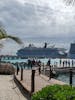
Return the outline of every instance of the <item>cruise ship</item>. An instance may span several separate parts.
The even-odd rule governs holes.
[[[18,50],[16,54],[19,56],[26,57],[32,57],[30,58],[34,57],[36,58],[37,57],[41,57],[54,58],[65,58],[67,55],[64,48],[48,47],[47,48],[47,43],[45,43],[44,47],[36,47],[30,44],[29,45],[28,47],[23,48],[19,50]]]
[[[69,58],[74,59],[75,59],[75,43],[71,43],[70,48],[68,55]]]

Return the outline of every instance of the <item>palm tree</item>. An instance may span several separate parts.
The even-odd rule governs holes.
[[[9,35],[6,33],[5,29],[0,26],[0,40],[4,39],[9,38],[13,40],[19,44],[22,44],[22,41],[17,37]],[[0,59],[0,67],[1,65],[1,57]],[[1,47],[4,45],[0,44],[0,48]]]
[[[6,30],[1,27],[0,28],[0,40],[4,39],[9,38],[13,40],[17,43],[20,44],[22,44],[22,41],[17,37],[6,34],[8,33],[5,31]],[[3,45],[1,44],[0,44],[1,46]]]
[[[68,4],[68,6],[71,5],[75,5],[75,0],[64,0],[67,6]]]

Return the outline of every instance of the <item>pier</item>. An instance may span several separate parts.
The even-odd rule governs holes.
[[[28,99],[24,96],[23,96],[21,92],[18,88],[13,79],[13,75],[0,75],[0,100],[30,100]],[[25,95],[26,95],[26,94],[25,93]]]
[[[75,72],[75,67],[51,67],[52,71],[54,71],[60,73],[68,73],[71,68],[74,74]],[[50,66],[46,66],[43,68],[41,68],[44,73],[45,73],[45,72],[50,70],[49,67]]]
[[[53,78],[52,77],[49,81],[49,77],[46,76],[41,74],[39,76],[39,72],[37,68],[34,68],[34,72],[31,71],[33,70],[23,70],[23,77],[22,75],[23,79],[22,81],[21,78],[21,70],[18,72],[18,76],[15,72],[15,78],[17,82],[18,80],[18,83],[22,85],[23,89],[25,89],[31,96],[32,94],[33,93],[34,93],[40,90],[48,85],[59,84],[64,85],[62,84],[66,84],[66,83],[59,81]],[[33,78],[32,74],[33,72],[35,75],[33,80],[32,76]],[[34,86],[31,85],[33,85],[34,83]],[[33,84],[32,83],[33,81]],[[33,87],[33,88],[32,89],[32,87]]]
[[[0,55],[0,59],[5,60],[11,60],[22,59],[26,59],[26,57],[13,55]]]
[[[69,67],[69,64],[67,64],[67,67],[65,63],[63,67],[63,63],[60,64],[62,65],[58,64],[57,63],[57,67],[56,65],[51,65],[50,63],[50,66],[42,63],[36,64],[36,62],[33,66],[28,64],[28,62],[15,62],[17,63],[12,63],[12,65],[16,66],[14,67],[15,69],[15,73],[14,78],[13,78],[15,82],[24,95],[26,94],[30,97],[29,98],[31,98],[32,94],[35,93],[48,85],[60,84],[61,85],[67,84],[68,83],[65,83],[56,79],[53,78],[55,77],[51,75],[51,70],[53,73],[53,71],[57,73],[55,74],[60,73],[70,73],[70,80],[68,84],[69,84],[72,86],[72,72],[75,73],[75,70],[74,63],[72,67],[71,65],[72,65],[71,63]],[[27,99],[29,100],[31,99]]]
[[[48,85],[59,84],[64,85],[62,84],[67,84],[63,82],[58,80],[54,79],[54,75],[53,77],[51,73],[52,70],[52,73],[55,72],[55,74],[62,73],[68,73],[72,72],[75,73],[75,64],[74,60],[66,59],[68,60],[64,59],[65,60],[61,59],[61,63],[59,62],[55,62],[54,65],[50,64],[50,66],[46,64],[42,63],[41,62],[37,60],[37,62],[35,59],[34,63],[35,62],[32,66],[33,59],[30,60],[31,63],[29,65],[28,61],[26,62],[16,62],[11,64],[16,68],[15,77],[14,75],[14,80],[16,83],[17,84],[21,87],[21,90],[25,91],[25,93],[29,94],[30,97],[33,93],[34,93],[40,90]],[[8,59],[7,61],[9,60],[10,62],[11,58],[13,60],[14,58],[17,59],[24,59],[19,57],[17,58],[17,56],[11,56],[5,57],[7,56],[2,56],[1,60],[2,59]],[[71,81],[72,77],[71,78],[72,74],[71,73],[70,76],[70,84],[72,84],[72,79]]]

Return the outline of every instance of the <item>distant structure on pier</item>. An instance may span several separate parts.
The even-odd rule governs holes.
[[[70,48],[68,55],[69,58],[74,59],[75,59],[75,43],[71,43]]]

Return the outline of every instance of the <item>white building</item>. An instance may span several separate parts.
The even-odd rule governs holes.
[[[74,59],[75,59],[75,43],[71,43],[70,49],[68,55],[69,58]]]

